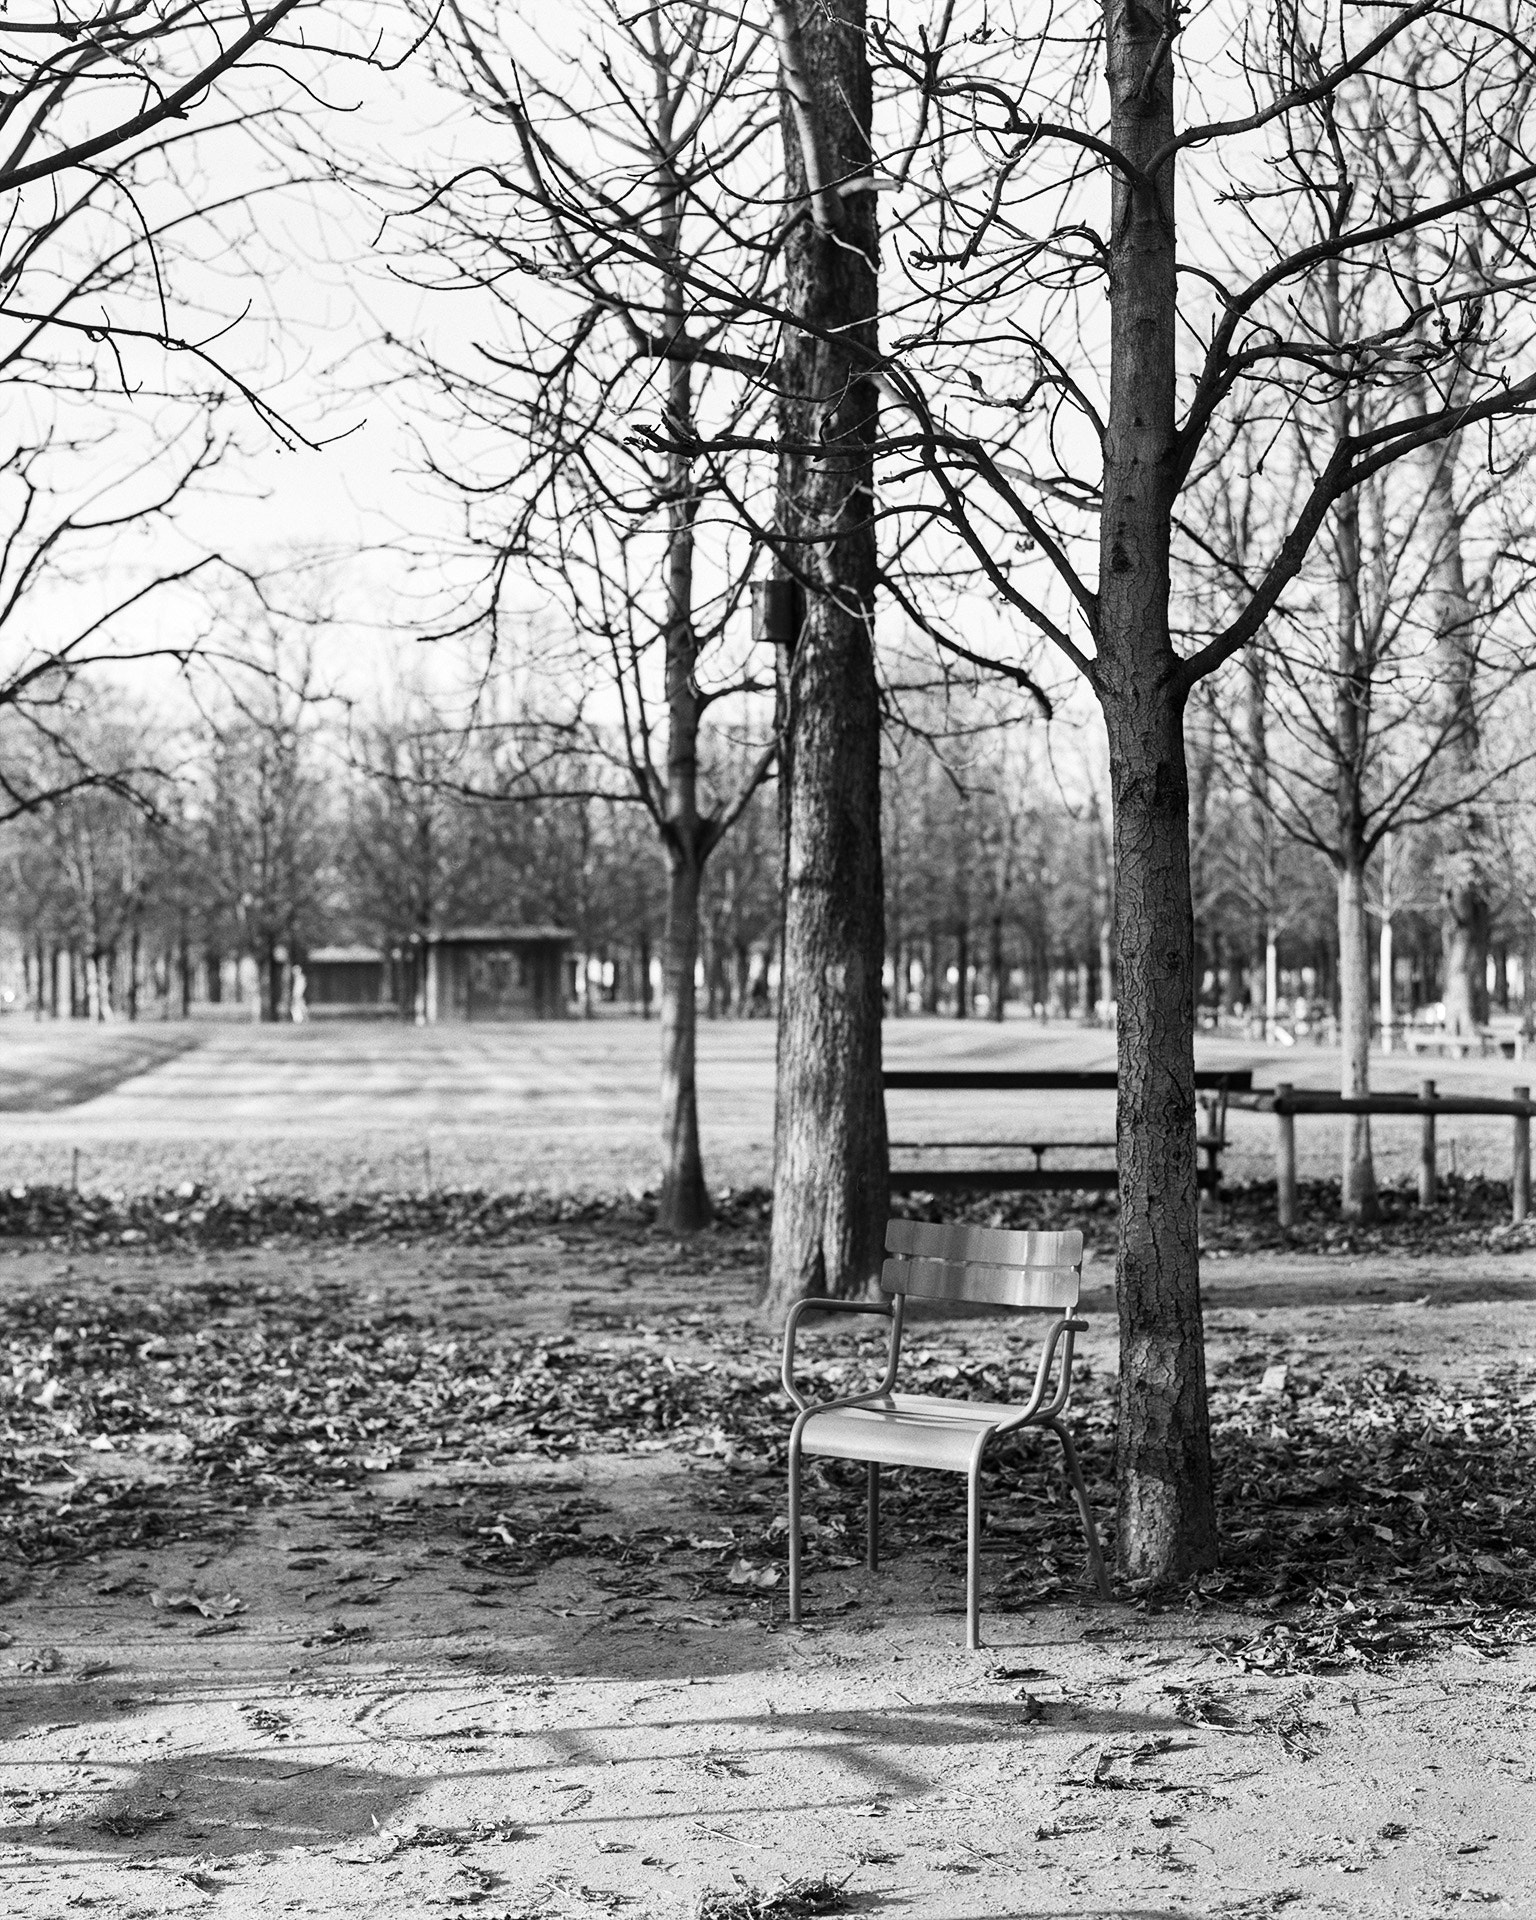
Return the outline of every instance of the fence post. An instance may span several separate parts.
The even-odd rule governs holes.
[[[1282,1110],[1280,1102],[1288,1100],[1292,1092],[1292,1083],[1279,1083],[1276,1088],[1277,1150],[1277,1204],[1278,1222],[1284,1229],[1294,1226],[1296,1209],[1296,1184],[1295,1117],[1292,1112]]]
[[[1530,1118],[1528,1113],[1519,1113],[1513,1119],[1512,1220],[1516,1225],[1522,1223],[1528,1216],[1530,1204]],[[1512,1097],[1519,1102],[1530,1102],[1530,1089],[1526,1086],[1515,1086]]]
[[[1424,1114],[1422,1121],[1421,1154],[1418,1187],[1418,1200],[1421,1207],[1432,1207],[1436,1199],[1437,1176],[1436,1133],[1435,1116],[1432,1111]],[[1436,1084],[1433,1079],[1421,1082],[1420,1099],[1426,1102],[1433,1101],[1436,1095]]]

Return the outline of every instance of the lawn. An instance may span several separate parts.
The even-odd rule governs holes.
[[[135,1192],[192,1182],[226,1192],[260,1183],[311,1194],[449,1186],[619,1193],[657,1183],[658,1026],[629,1018],[507,1026],[421,1028],[382,1022],[317,1022],[304,1027],[176,1023],[105,1028],[11,1018],[0,1022],[0,1142],[12,1184],[69,1183]],[[736,1189],[766,1184],[772,1164],[774,1028],[770,1022],[702,1021],[699,1042],[700,1112],[707,1171],[714,1185]],[[1113,1036],[1067,1024],[906,1019],[886,1022],[886,1056],[893,1065],[948,1064],[1077,1068],[1113,1065]],[[1104,1143],[1113,1136],[1112,1096],[976,1096],[892,1094],[889,1118],[894,1139],[1057,1137]],[[1202,1041],[1202,1066],[1253,1066],[1259,1084],[1337,1085],[1338,1056],[1327,1050]],[[1410,1087],[1432,1074],[1446,1091],[1503,1093],[1529,1070],[1512,1062],[1418,1060],[1395,1055],[1374,1064],[1379,1086]],[[1440,1123],[1442,1169],[1509,1178],[1509,1123],[1455,1119]],[[1265,1115],[1233,1114],[1227,1175],[1237,1181],[1273,1176],[1274,1122]],[[1378,1164],[1382,1179],[1409,1179],[1418,1161],[1416,1122],[1377,1121]],[[1305,1118],[1298,1123],[1301,1174],[1315,1178],[1337,1173],[1337,1122]]]

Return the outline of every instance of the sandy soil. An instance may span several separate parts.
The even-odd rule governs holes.
[[[782,1487],[747,1461],[656,1451],[378,1475],[363,1494],[262,1512],[210,1541],[8,1574],[0,1710],[0,1914],[335,1916],[688,1914],[701,1892],[830,1873],[858,1911],[962,1920],[1083,1916],[1435,1915],[1471,1906],[1536,1914],[1536,1650],[1492,1660],[1466,1649],[1376,1674],[1289,1680],[1244,1671],[1223,1648],[1254,1623],[1214,1611],[1149,1614],[1115,1602],[988,1615],[984,1653],[962,1651],[958,1557],[896,1533],[880,1574],[842,1565],[814,1572],[806,1627],[787,1628],[781,1590],[731,1590],[718,1571],[732,1518],[781,1510]],[[1210,1265],[1212,1351],[1261,1341],[1465,1378],[1532,1349],[1536,1260],[1520,1255],[1400,1273],[1387,1262],[1233,1259]],[[409,1248],[217,1256],[232,1278],[323,1258],[326,1274],[383,1296],[432,1301],[448,1325],[626,1326],[684,1346],[702,1301],[754,1343],[747,1273],[693,1271],[681,1250],[571,1269],[557,1248],[518,1251]],[[597,1534],[663,1527],[701,1543],[657,1562],[577,1555],[530,1578],[499,1579],[464,1564],[465,1514],[493,1514],[499,1502],[543,1503]],[[70,1289],[163,1283],[171,1263],[98,1255],[70,1261]],[[1107,1292],[1090,1268],[1091,1364],[1115,1362]],[[56,1283],[60,1258],[30,1253],[3,1262],[8,1289]],[[137,1458],[82,1450],[74,1468],[103,1476],[156,1471],[152,1449]],[[963,1350],[986,1331],[976,1321],[927,1325],[923,1342]],[[196,1591],[208,1612],[156,1606],[152,1598]]]

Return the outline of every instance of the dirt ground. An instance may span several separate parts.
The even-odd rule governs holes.
[[[984,1616],[984,1652],[961,1647],[962,1563],[953,1548],[892,1528],[883,1569],[813,1561],[806,1625],[790,1629],[772,1568],[721,1578],[740,1516],[782,1511],[779,1478],[751,1458],[648,1442],[643,1450],[378,1472],[360,1490],[232,1515],[222,1536],[5,1571],[0,1729],[0,1914],[22,1916],[212,1914],[322,1916],[690,1914],[701,1897],[825,1875],[843,1884],[847,1910],[947,1920],[1046,1920],[1046,1916],[1436,1915],[1469,1906],[1536,1914],[1536,1648],[1489,1654],[1467,1643],[1377,1671],[1278,1678],[1233,1658],[1254,1620],[1213,1607],[1150,1613],[1125,1602],[1052,1604]],[[185,1277],[248,1286],[276,1274],[429,1308],[465,1339],[489,1324],[622,1335],[682,1355],[702,1324],[739,1328],[739,1353],[770,1360],[745,1271],[664,1247],[653,1260],[572,1260],[548,1239],[520,1249],[312,1248],[184,1257]],[[1393,1363],[1453,1387],[1533,1357],[1536,1256],[1399,1266],[1387,1261],[1232,1258],[1207,1267],[1212,1363],[1256,1341],[1282,1355]],[[657,1559],[577,1551],[534,1573],[505,1577],[465,1561],[463,1514],[529,1501],[594,1536],[666,1530],[684,1549]],[[173,1259],[27,1252],[3,1258],[6,1296],[175,1285]],[[167,1436],[149,1434],[60,1463],[103,1484],[167,1471]],[[1114,1368],[1107,1274],[1088,1269],[1089,1367]],[[926,1323],[915,1335],[927,1350],[960,1355],[990,1336],[987,1321]]]

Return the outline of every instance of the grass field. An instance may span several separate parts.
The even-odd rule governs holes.
[[[227,1191],[267,1183],[315,1193],[444,1185],[609,1192],[655,1185],[659,1028],[634,1020],[424,1029],[384,1023],[93,1026],[12,1019],[0,1023],[0,1146],[7,1183],[62,1182],[135,1191],[192,1179]],[[708,1176],[717,1187],[765,1184],[771,1168],[775,1028],[767,1022],[702,1022],[699,1035],[700,1109]],[[894,1140],[1063,1138],[1107,1144],[1114,1129],[1110,1096],[1015,1095],[978,1102],[976,1095],[897,1095],[888,1104]],[[906,1019],[886,1023],[889,1063],[1081,1068],[1113,1065],[1114,1036],[1069,1025]],[[1271,1048],[1225,1041],[1200,1043],[1201,1065],[1253,1066],[1258,1085],[1337,1086],[1338,1055],[1322,1048]],[[1504,1094],[1531,1069],[1508,1062],[1419,1060],[1397,1055],[1375,1063],[1377,1085],[1405,1088],[1432,1074],[1446,1091]],[[1508,1122],[1442,1121],[1442,1166],[1508,1177]],[[1226,1172],[1236,1180],[1272,1172],[1273,1122],[1265,1115],[1234,1114]],[[1417,1164],[1416,1122],[1377,1122],[1378,1169],[1383,1178],[1406,1178]],[[1298,1125],[1302,1175],[1329,1175],[1337,1166],[1337,1123],[1303,1119]]]

